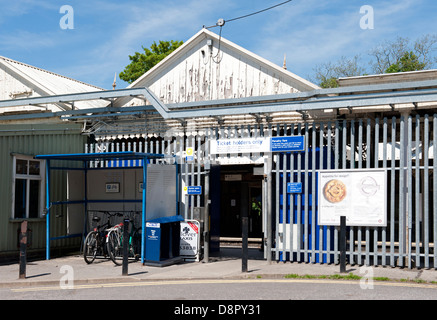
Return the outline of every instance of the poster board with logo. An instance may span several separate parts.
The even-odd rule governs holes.
[[[200,225],[199,221],[195,220],[186,220],[180,222],[180,256],[187,260],[194,260],[199,261],[200,234]]]
[[[346,226],[365,226],[382,227],[387,225],[387,174],[385,169],[350,169],[348,170],[320,170],[318,173],[318,200],[319,204],[318,221],[318,225],[332,225],[336,226],[340,225],[340,216],[346,216]]]

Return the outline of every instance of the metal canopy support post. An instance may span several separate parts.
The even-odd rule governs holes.
[[[266,249],[266,259],[269,264],[272,260],[272,154],[270,156],[264,159],[264,179],[265,183],[266,203],[266,229],[265,227],[266,233],[266,237],[265,241]]]
[[[50,205],[50,160],[46,160],[46,260],[50,260]]]
[[[210,202],[209,197],[210,169],[210,165],[208,162],[208,165],[205,165],[205,183],[204,204],[205,209],[204,216],[204,261],[205,263],[209,263],[209,253],[210,249],[209,248],[210,244],[209,221],[209,213],[210,215],[209,202]]]
[[[87,197],[88,191],[88,186],[87,188],[88,182],[88,177],[87,162],[83,161],[84,181],[84,197],[83,201],[84,209],[84,216],[85,214],[84,225],[82,234],[81,247],[81,251],[79,252],[82,252],[82,246],[85,238],[88,232],[87,228],[88,214],[88,195]]]
[[[147,170],[148,158],[144,156],[143,161],[143,179],[142,200],[142,222],[141,243],[141,263],[144,264],[145,260],[145,247],[146,225],[146,199],[147,191],[146,193],[147,185]]]

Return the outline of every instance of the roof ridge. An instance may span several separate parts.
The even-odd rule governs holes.
[[[93,87],[100,90],[104,90],[104,89],[94,85],[75,79],[44,69],[35,66],[19,61],[7,57],[1,56],[0,55],[0,59],[1,59],[14,63],[22,65],[26,67],[30,68],[56,76],[62,78],[76,82],[90,87]]]

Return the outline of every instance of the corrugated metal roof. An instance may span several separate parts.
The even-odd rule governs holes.
[[[4,57],[0,56],[0,64],[4,67],[5,71],[18,80],[26,83],[26,85],[32,87],[33,91],[30,96],[38,96],[55,95],[71,93],[91,92],[96,91],[103,91],[104,89],[64,76],[46,70]],[[107,101],[83,101],[75,103],[74,108],[79,109],[101,107],[108,105]],[[10,110],[2,110],[5,111],[12,111]],[[58,108],[62,109],[59,105]]]

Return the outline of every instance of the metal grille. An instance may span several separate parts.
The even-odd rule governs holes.
[[[276,246],[274,250],[276,259],[317,263],[338,263],[339,256],[338,245],[339,230],[335,226],[317,226],[318,202],[317,204],[317,170],[324,169],[385,168],[387,172],[388,189],[387,194],[387,227],[349,227],[347,232],[348,246],[347,255],[351,264],[411,267],[437,268],[436,252],[434,250],[434,241],[437,237],[437,211],[434,204],[437,200],[436,152],[434,144],[437,139],[437,116],[425,116],[366,119],[284,125],[281,129],[284,135],[305,135],[305,152],[290,154],[279,154],[274,157],[276,182],[275,187]],[[302,194],[286,194],[286,182],[302,182]]]

